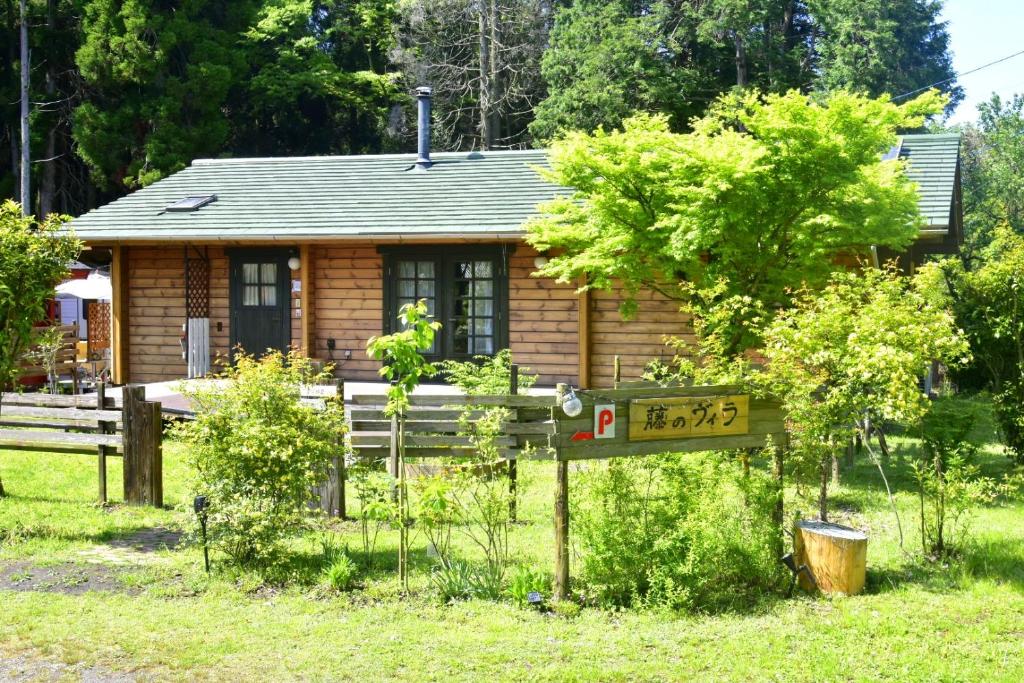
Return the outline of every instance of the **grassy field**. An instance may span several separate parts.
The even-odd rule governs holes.
[[[184,499],[187,473],[181,448],[171,443],[165,447],[166,498],[171,510],[94,506],[96,471],[92,457],[0,452],[0,471],[11,495],[0,503],[0,653],[80,663],[154,679],[262,680],[269,679],[360,680],[682,680],[1024,680],[1024,505],[1006,502],[978,511],[973,523],[975,541],[960,561],[950,566],[924,562],[898,549],[895,523],[877,472],[866,460],[846,471],[833,499],[837,519],[865,529],[870,533],[868,590],[862,596],[835,599],[768,596],[741,612],[707,615],[585,609],[576,616],[556,616],[485,601],[442,605],[429,588],[424,538],[415,540],[413,595],[403,599],[390,567],[369,575],[360,589],[340,596],[301,579],[318,554],[315,537],[298,550],[295,570],[298,583],[282,589],[265,587],[257,577],[217,569],[209,577],[203,572],[201,552],[193,546],[142,553],[123,549],[123,540],[151,528],[185,529],[191,514]],[[552,467],[532,462],[523,468],[528,484],[513,537],[513,554],[524,562],[549,571],[552,563]],[[917,504],[905,460],[898,458],[888,465],[912,553],[919,544],[914,526]],[[984,455],[989,473],[1004,471],[1007,459],[993,446]],[[340,522],[334,532],[358,548],[358,527]],[[388,531],[379,546],[392,553],[397,539]],[[917,447],[908,439],[898,442],[898,451]],[[120,482],[119,463],[110,472],[111,482]],[[789,510],[798,505],[790,491]]]

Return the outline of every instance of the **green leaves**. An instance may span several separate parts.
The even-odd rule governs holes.
[[[241,565],[264,565],[278,553],[285,538],[305,526],[312,513],[308,506],[311,488],[325,481],[331,459],[343,455],[344,407],[338,401],[327,400],[324,410],[316,410],[299,402],[299,383],[330,379],[330,370],[315,373],[310,360],[294,351],[286,356],[274,351],[259,359],[240,353],[235,356],[236,363],[219,382],[181,388],[196,408],[195,421],[183,423],[176,433],[189,445],[190,461],[196,472],[192,490],[210,498],[209,517],[212,543]]]
[[[927,411],[929,401],[919,388],[918,379],[934,361],[956,366],[970,357],[967,341],[950,314],[930,297],[928,277],[909,282],[892,267],[877,269],[866,267],[862,272],[835,273],[821,291],[801,290],[795,297],[793,308],[780,313],[764,332],[766,365],[760,379],[769,393],[780,396],[793,427],[794,451],[808,470],[821,462],[822,452],[852,438],[858,421],[868,418],[915,425]]]
[[[398,318],[404,331],[389,335],[368,339],[367,352],[370,357],[384,363],[378,374],[393,382],[387,393],[389,398],[386,410],[389,414],[400,413],[408,406],[408,397],[424,377],[430,377],[436,373],[435,366],[425,361],[421,353],[432,347],[436,330],[440,329],[440,323],[433,321],[428,313],[426,301],[421,299],[415,304],[407,304],[401,307]]]
[[[68,272],[68,265],[79,255],[81,243],[61,228],[66,217],[53,215],[41,223],[30,217],[22,217],[20,205],[6,200],[0,206],[0,391],[17,379],[19,361],[33,340],[33,325],[44,322],[46,301],[54,297],[54,288]]]
[[[621,130],[571,134],[552,147],[550,179],[575,189],[574,195],[542,205],[543,217],[528,224],[528,241],[539,250],[557,250],[540,273],[571,283],[586,275],[589,288],[606,289],[621,281],[628,294],[648,286],[684,302],[708,327],[706,333],[721,335],[723,351],[732,356],[758,343],[757,320],[765,311],[789,302],[792,290],[824,283],[842,255],[866,254],[872,244],[901,250],[914,238],[919,220],[915,188],[901,174],[901,162],[880,159],[895,142],[897,129],[921,125],[926,112],[939,112],[943,100],[932,92],[902,106],[841,91],[821,100],[792,92],[782,95],[738,94],[721,97],[705,117],[694,122],[692,134],[673,133],[665,116],[640,115],[625,121]],[[713,321],[707,303],[727,300],[748,296],[750,305],[736,307],[733,315]]]

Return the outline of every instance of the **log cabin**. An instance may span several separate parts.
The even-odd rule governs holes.
[[[542,256],[524,242],[523,225],[540,203],[570,189],[547,183],[536,171],[547,163],[544,150],[429,154],[429,89],[419,90],[419,154],[196,160],[188,168],[73,220],[72,227],[94,255],[110,254],[112,281],[112,374],[115,382],[157,382],[204,375],[237,347],[252,350],[298,348],[310,356],[332,362],[346,380],[376,381],[380,365],[366,357],[365,346],[371,336],[394,331],[399,306],[423,297],[443,326],[428,357],[463,359],[509,347],[516,362],[538,374],[542,386],[563,382],[582,388],[611,386],[614,356],[620,356],[622,378],[638,378],[647,361],[671,357],[664,335],[688,336],[692,329],[676,303],[651,292],[640,295],[638,314],[627,322],[620,318],[618,292],[576,292],[576,286],[533,276]],[[962,241],[958,135],[906,135],[891,153],[909,160],[908,174],[918,184],[925,227],[906,254],[875,254],[875,258],[899,257],[910,269],[929,253],[954,251]]]

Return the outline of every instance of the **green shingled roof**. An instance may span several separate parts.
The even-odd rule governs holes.
[[[956,177],[957,163],[959,158],[960,134],[920,134],[902,136],[899,157],[908,160],[907,177],[918,184],[919,196],[919,207],[927,229],[948,228],[951,215]]]
[[[413,167],[414,155],[384,155],[198,160],[184,170],[75,219],[72,226],[80,238],[91,241],[114,240],[293,239],[338,237],[461,236],[521,235],[523,221],[535,213],[536,204],[568,191],[542,180],[534,168],[547,164],[544,150],[433,154],[434,165],[426,172]],[[217,200],[193,212],[166,212],[165,207],[189,195],[216,194]]]
[[[413,168],[413,155],[382,155],[198,160],[186,169],[73,220],[72,226],[80,238],[93,242],[129,240],[293,240],[325,238],[471,237],[520,236],[524,221],[535,214],[537,204],[569,190],[543,181],[535,170],[548,164],[544,150],[433,154],[434,165],[426,172]],[[903,138],[899,156],[909,159],[908,175],[920,185],[922,212],[930,229],[948,225],[959,146],[958,135],[908,135]],[[193,212],[168,212],[165,207],[188,196],[216,194],[217,200]]]

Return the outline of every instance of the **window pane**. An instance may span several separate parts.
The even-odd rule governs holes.
[[[400,278],[414,278],[416,273],[416,264],[412,261],[400,261],[398,265],[398,273]]]
[[[416,274],[418,278],[428,278],[433,279],[435,275],[434,265],[433,261],[421,261],[417,263],[416,270]]]
[[[483,281],[476,281],[473,285],[473,297],[484,297],[489,298],[493,296],[493,283],[487,279]]]
[[[479,336],[489,336],[493,334],[493,320],[490,318],[475,318],[473,322],[473,334]]]
[[[473,342],[473,347],[472,354],[489,355],[494,353],[493,337],[474,337]]]
[[[457,297],[466,297],[470,296],[471,283],[469,281],[461,280],[456,280],[454,283],[454,295]]]
[[[273,263],[265,263],[260,264],[261,270],[261,280],[263,284],[274,284],[277,280],[277,264]]]
[[[262,293],[262,306],[276,306],[276,286],[272,285],[265,285],[261,287]]]
[[[243,306],[259,306],[259,287],[254,285],[245,285],[243,288]]]
[[[470,279],[472,274],[472,262],[456,262],[454,265],[454,275],[456,279]]]
[[[473,300],[473,316],[488,317],[493,316],[493,301],[490,299]]]
[[[413,280],[399,280],[398,297],[406,299],[410,299],[416,297],[416,282]]]
[[[492,261],[476,261],[473,266],[474,276],[477,278],[491,278],[493,275]]]
[[[243,273],[243,284],[258,284],[258,271],[259,265],[254,263],[242,263]]]
[[[421,280],[416,283],[416,296],[420,298],[432,298],[435,293],[435,285],[434,280]]]

